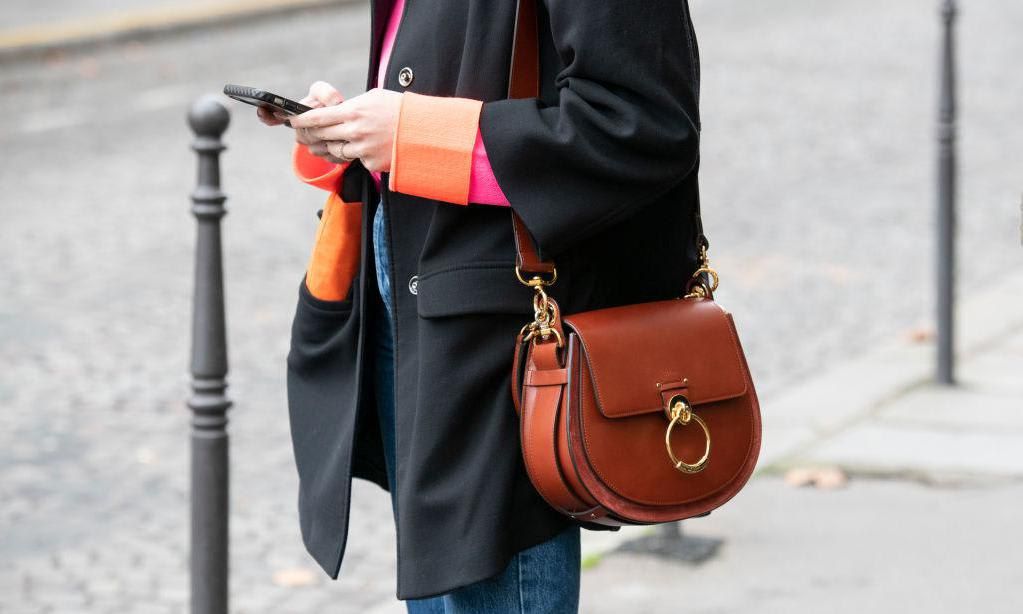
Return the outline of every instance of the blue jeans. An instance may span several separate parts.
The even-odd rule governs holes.
[[[454,590],[436,597],[405,601],[409,614],[530,614],[534,613],[575,614],[578,610],[580,574],[580,529],[574,525],[549,540],[516,553],[503,572],[495,576]],[[390,278],[390,255],[386,241],[384,208],[381,203],[377,208],[372,228],[376,272],[379,292],[384,304],[384,310],[377,302],[373,344],[375,351],[375,391],[394,515],[397,517],[397,502],[394,495],[396,452],[394,428],[393,315],[390,311],[393,298],[393,285]]]

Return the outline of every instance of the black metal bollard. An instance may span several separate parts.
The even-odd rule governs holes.
[[[192,376],[192,393],[187,406],[192,410],[191,435],[191,542],[190,546],[191,614],[226,614],[228,610],[228,507],[229,501],[227,411],[232,404],[226,395],[227,356],[220,221],[226,212],[223,205],[226,197],[220,189],[219,155],[225,148],[220,139],[229,124],[229,113],[215,96],[205,96],[194,103],[188,114],[188,122],[196,136],[191,148],[198,153],[198,183],[192,195],[192,211],[198,222],[195,261],[191,368]]]
[[[943,0],[941,15],[943,30],[940,75],[938,130],[937,241],[937,361],[936,380],[943,384],[954,384],[954,322],[956,202],[957,169],[956,148],[956,74],[954,36],[955,23],[958,11],[954,0]]]

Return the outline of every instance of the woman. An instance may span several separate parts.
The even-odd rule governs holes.
[[[694,224],[699,143],[698,54],[687,5],[677,0],[539,0],[536,7],[539,43],[538,95],[506,98],[517,0],[379,0],[372,3],[372,42],[366,93],[346,99],[323,81],[313,85],[304,103],[317,108],[289,119],[295,130],[294,169],[301,179],[329,191],[308,269],[300,287],[288,364],[289,412],[300,483],[299,510],[305,547],[332,578],[337,577],[346,539],[351,477],[362,477],[390,490],[398,538],[398,595],[412,612],[575,612],[579,601],[579,524],[554,511],[538,496],[523,468],[509,378],[515,334],[532,316],[531,290],[517,281],[510,209],[522,218],[542,257],[555,260],[559,280],[550,290],[566,313],[677,296],[697,264]],[[272,125],[284,120],[260,110],[261,120]],[[524,19],[532,20],[532,1],[522,0]]]

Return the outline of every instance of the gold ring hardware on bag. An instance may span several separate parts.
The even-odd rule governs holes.
[[[693,299],[710,297],[714,291],[718,288],[719,282],[718,274],[715,269],[708,267],[701,267],[692,275],[690,289],[688,293],[684,295],[683,299]],[[708,274],[711,278],[712,283],[708,286],[706,281],[701,275]]]
[[[665,434],[665,442],[668,455],[675,469],[681,472],[691,474],[700,472],[705,468],[708,462],[711,446],[711,435],[705,422],[693,412],[688,399],[682,395],[675,395],[670,400],[666,408],[670,421]],[[676,424],[687,425],[694,420],[702,429],[706,437],[705,449],[702,457],[694,463],[690,464],[676,457],[671,445],[671,435]]]

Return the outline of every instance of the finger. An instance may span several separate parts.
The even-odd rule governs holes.
[[[328,143],[321,141],[317,142],[306,146],[311,154],[322,157],[333,156],[330,152],[327,147]]]
[[[326,161],[336,164],[348,164],[354,160],[345,159],[334,155],[328,152],[326,152],[321,155],[317,156]]]
[[[310,86],[309,96],[315,99],[323,106],[331,106],[339,104],[344,100],[339,91],[331,85],[323,81],[316,81]]]
[[[322,142],[322,139],[318,139],[310,136],[308,128],[296,128],[296,139],[299,143],[312,146],[311,145]]]
[[[318,108],[323,106],[317,99],[308,95],[301,99],[299,103],[312,108]]]
[[[343,158],[341,151],[346,143],[335,141],[327,141],[324,142],[328,154],[335,157]]]
[[[342,103],[337,105],[321,108],[315,108],[295,116],[291,118],[291,122],[294,127],[317,128],[340,123],[352,119],[351,109]]]
[[[292,127],[290,122],[291,114],[280,112],[276,112],[272,115],[277,119],[279,123],[286,126],[290,128]]]
[[[339,141],[326,141],[327,149],[330,154],[338,158],[349,161],[359,158],[364,148],[358,143]]]
[[[345,144],[343,154],[341,157],[346,157],[350,159],[358,159],[367,153],[365,147],[359,143],[350,142]]]
[[[274,116],[268,109],[261,107],[257,107],[257,116],[261,122],[267,125],[272,126],[280,125],[282,121]]]
[[[308,137],[325,141],[353,141],[358,140],[356,137],[356,131],[351,123],[342,123],[318,128],[308,128],[306,131]]]

